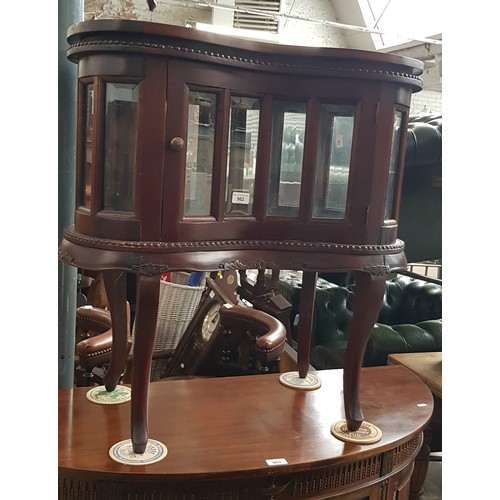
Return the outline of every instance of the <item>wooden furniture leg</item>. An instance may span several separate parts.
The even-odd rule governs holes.
[[[128,337],[127,339],[129,317],[127,311],[126,282],[126,272],[115,270],[103,271],[104,282],[110,308],[113,335],[112,338],[112,347],[110,365],[104,377],[104,384],[107,391],[110,392],[114,390],[118,384],[125,368],[128,354]]]
[[[432,438],[432,430],[428,425],[423,432],[423,444],[415,460],[414,466],[414,470],[411,477],[410,487],[409,500],[420,500],[425,492],[423,486],[427,473],[429,464],[430,450],[430,445]]]
[[[317,272],[303,271],[302,286],[299,309],[299,320],[297,334],[297,357],[299,378],[304,378],[308,375],[308,371],[310,363],[310,355],[311,337],[313,318],[316,290]]]
[[[345,355],[343,380],[344,400],[347,427],[351,431],[358,430],[364,419],[359,400],[359,393],[360,373],[364,352],[371,332],[379,313],[385,290],[385,275],[374,275],[368,272],[358,271],[355,274],[355,295],[353,309],[353,315],[348,336],[348,342]]]
[[[160,275],[152,275],[139,274],[137,282],[137,294],[135,324],[135,338],[133,352],[131,410],[131,437],[134,453],[141,454],[145,451],[148,439],[148,400],[152,355],[156,330],[159,298]]]

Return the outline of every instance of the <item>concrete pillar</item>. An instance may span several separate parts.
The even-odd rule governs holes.
[[[66,37],[67,29],[70,25],[83,20],[84,6],[84,0],[58,0],[58,7],[59,11],[58,22],[58,143],[58,236],[60,242],[64,227],[72,224],[74,215],[75,185],[76,128],[77,66],[67,60],[66,54],[67,46]],[[77,269],[59,262],[58,277],[58,384],[60,388],[73,387],[74,364]]]

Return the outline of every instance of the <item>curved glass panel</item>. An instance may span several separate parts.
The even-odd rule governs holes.
[[[84,130],[82,154],[82,166],[78,197],[79,204],[90,209],[91,205],[91,198],[92,190],[91,177],[93,166],[92,154],[93,150],[94,111],[94,84],[89,84],[84,87],[83,109],[84,125]]]
[[[103,209],[113,211],[134,211],[135,174],[136,146],[137,138],[137,120],[138,84],[120,83],[106,83],[105,116],[103,191]]]
[[[393,206],[396,186],[397,174],[397,169],[399,157],[401,130],[402,116],[402,112],[396,110],[393,127],[391,152],[389,169],[384,219],[393,219],[395,216],[393,212],[394,210]]]

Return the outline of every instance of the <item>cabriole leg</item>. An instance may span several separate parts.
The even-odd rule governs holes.
[[[361,367],[366,346],[370,335],[379,313],[385,290],[385,275],[373,275],[369,273],[358,271],[355,275],[355,293],[353,315],[348,336],[348,343],[345,356],[343,385],[344,389],[344,402],[347,426],[350,431],[357,431],[364,420],[359,400],[359,383]]]
[[[160,275],[151,276],[139,274],[137,282],[137,295],[135,325],[135,336],[132,367],[131,427],[133,450],[137,454],[141,454],[145,451],[148,439],[148,399],[150,374],[158,311]]]
[[[317,272],[303,271],[302,286],[299,309],[299,319],[297,335],[298,349],[297,347],[298,357],[298,370],[300,378],[305,378],[308,374],[310,362],[310,355],[311,335],[313,324],[314,309],[316,292]]]

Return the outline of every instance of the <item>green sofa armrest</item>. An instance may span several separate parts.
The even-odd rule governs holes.
[[[369,338],[365,352],[363,366],[378,366],[386,364],[388,355],[394,353],[429,352],[437,352],[442,350],[442,319],[424,321],[416,324],[403,324],[392,326],[376,323]]]
[[[405,324],[392,327],[384,324],[375,324],[367,344],[363,362],[363,366],[379,366],[387,364],[387,358],[389,354],[398,353],[425,352],[437,352],[442,350],[442,319],[424,321],[417,324]],[[313,346],[311,353],[311,364],[317,369],[341,369],[344,365],[344,358],[348,340],[331,340],[322,344]]]

